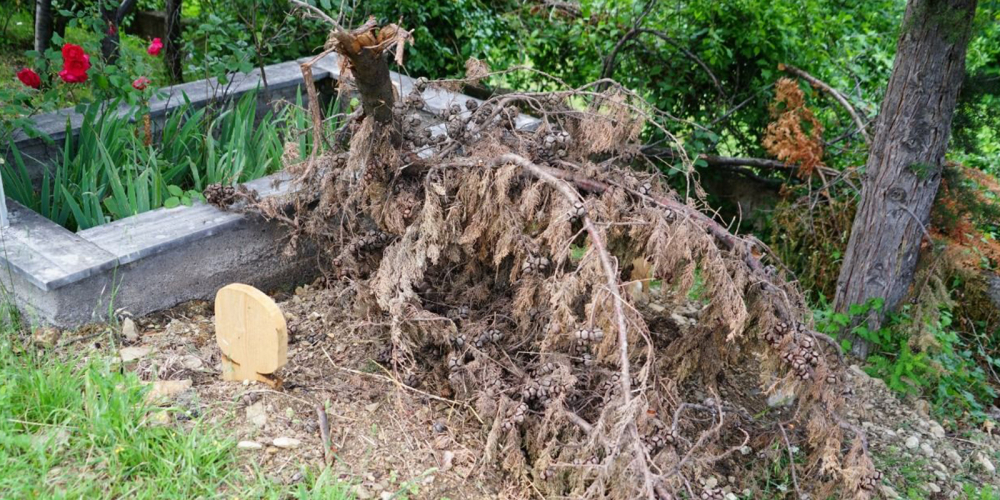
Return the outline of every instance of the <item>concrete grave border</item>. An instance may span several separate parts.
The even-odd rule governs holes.
[[[222,211],[204,203],[170,209],[158,209],[74,233],[7,198],[11,225],[1,232],[0,281],[32,323],[46,323],[61,327],[75,327],[91,322],[107,320],[119,308],[139,316],[195,299],[210,299],[220,287],[237,281],[268,290],[306,282],[315,276],[314,252],[306,245],[294,255],[285,256],[285,232],[276,224],[257,217]],[[194,105],[205,105],[212,97],[209,93],[218,83],[211,81],[198,81],[164,89],[170,97],[151,102],[153,117],[162,119],[172,104],[183,102],[179,97],[184,91]],[[303,84],[298,60],[264,67],[270,91],[292,89]],[[38,117],[36,124],[58,142],[64,138],[66,118],[77,132],[83,117],[69,109]],[[263,197],[284,197],[293,193],[287,174],[279,173],[245,184]],[[454,104],[477,99],[437,88],[424,90],[425,112],[439,114]],[[313,72],[316,81],[340,78],[338,56],[330,54],[315,64]],[[235,97],[259,87],[261,80],[258,69],[250,73],[235,76],[228,97]],[[409,93],[414,83],[412,78],[392,72],[392,78],[402,95]],[[16,139],[18,147],[39,148],[40,140],[22,135]],[[518,119],[518,128],[535,128],[539,120],[521,115]],[[443,133],[443,126],[435,126],[434,135]]]

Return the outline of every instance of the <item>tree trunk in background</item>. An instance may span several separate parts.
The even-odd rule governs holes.
[[[102,0],[100,7],[102,19],[105,23],[106,32],[101,41],[102,59],[108,64],[114,64],[118,57],[119,53],[120,40],[117,14],[118,12],[117,6],[113,6],[111,0]]]
[[[182,60],[181,47],[181,18],[182,0],[166,0],[166,39],[164,42],[165,61],[167,68],[168,74],[172,82],[176,84],[183,82]]]
[[[964,75],[966,53],[977,0],[908,0],[892,73],[877,121],[874,141],[867,161],[861,197],[837,286],[835,305],[838,312],[847,312],[851,304],[862,304],[873,298],[884,298],[884,307],[879,311],[871,311],[867,319],[870,328],[880,328],[887,312],[895,310],[905,298],[912,283],[931,208],[939,186],[957,97]],[[870,346],[854,337],[854,355],[866,357]]]
[[[106,32],[104,37],[101,42],[102,54],[103,60],[109,64],[113,64],[117,61],[120,51],[120,25],[126,16],[134,7],[138,0],[123,0],[119,3],[115,0],[102,0],[101,5],[101,14],[106,26]]]
[[[34,50],[40,54],[44,54],[51,42],[53,31],[53,20],[51,0],[36,0],[35,5],[34,44]]]

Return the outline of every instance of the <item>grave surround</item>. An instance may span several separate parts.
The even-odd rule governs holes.
[[[11,226],[1,232],[0,281],[32,325],[45,324],[68,328],[105,320],[120,309],[140,316],[195,299],[210,300],[220,288],[231,283],[246,283],[267,291],[311,281],[316,276],[315,249],[303,244],[293,255],[286,255],[286,232],[277,224],[256,216],[224,211],[203,203],[169,209],[158,209],[74,233],[7,198]],[[183,95],[195,106],[203,106],[221,97],[233,98],[262,87],[259,69],[249,73],[235,75],[224,89],[213,78],[163,89],[168,97],[150,102],[152,119],[162,121],[168,110],[184,102]],[[305,59],[264,67],[270,99],[293,97],[303,83],[299,65]],[[60,145],[65,137],[67,117],[75,134],[79,132],[82,116],[69,109],[37,117],[36,126]],[[33,161],[27,165],[38,177],[59,148],[23,134],[15,137],[15,144]],[[294,185],[287,174],[281,172],[245,184],[263,197],[287,197],[293,194]],[[474,98],[430,86],[423,93],[426,114],[439,114],[453,104],[461,105]],[[327,55],[312,67],[317,85],[335,85],[340,66],[336,55]],[[402,96],[412,91],[413,79],[393,72],[391,78]],[[517,127],[537,128],[538,119],[521,115]],[[443,133],[443,126],[434,126],[434,134]]]

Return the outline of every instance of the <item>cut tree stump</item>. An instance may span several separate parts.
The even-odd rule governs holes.
[[[275,302],[260,290],[246,284],[231,284],[217,291],[215,306],[215,321],[217,342],[222,352],[222,365],[223,379],[236,381],[251,380],[261,381],[273,387],[281,384],[280,380],[272,374],[287,363],[287,326],[282,312]]]

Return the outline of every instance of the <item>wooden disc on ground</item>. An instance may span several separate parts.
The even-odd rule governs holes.
[[[251,286],[242,284],[231,284],[217,291],[215,303],[215,324],[217,341],[222,353],[223,380],[257,380],[276,386],[279,382],[272,374],[287,363],[287,326],[281,310],[273,300],[261,291]]]

